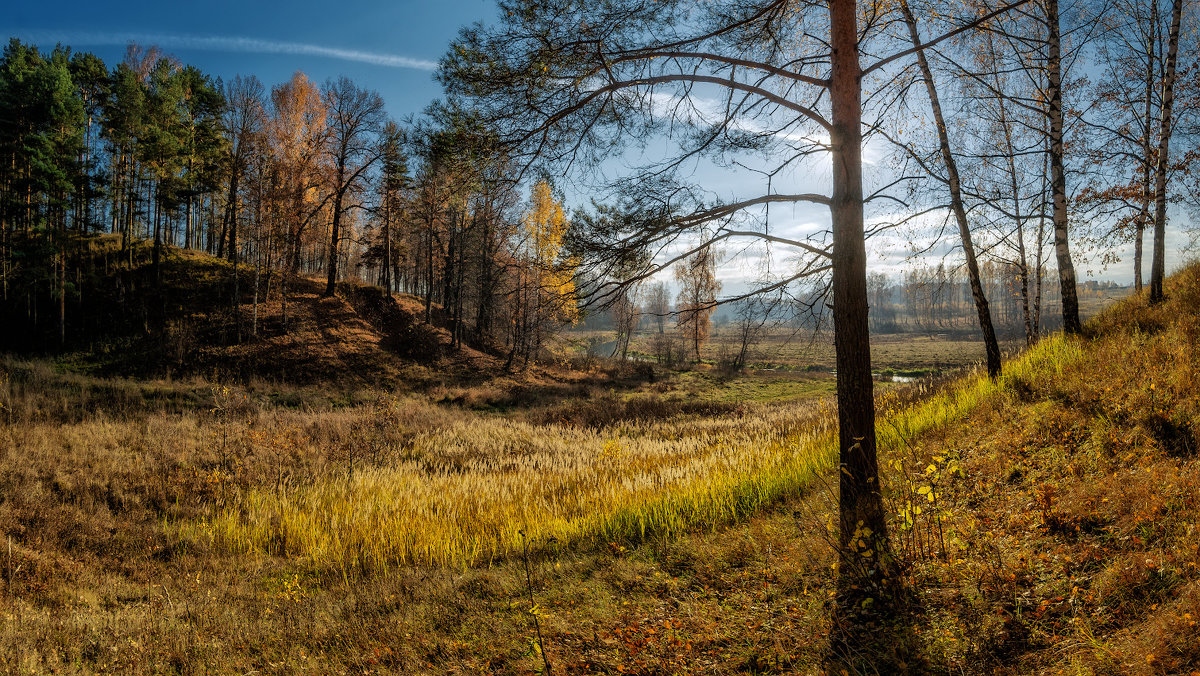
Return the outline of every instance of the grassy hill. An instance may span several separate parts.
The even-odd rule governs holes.
[[[531,673],[542,668],[541,643],[557,673],[816,673],[824,663],[833,580],[833,504],[827,402],[696,402],[653,383],[630,395],[570,387],[536,405],[490,406],[489,383],[404,394],[365,385],[348,398],[189,379],[144,382],[65,372],[44,362],[7,358],[0,366],[0,528],[12,550],[0,564],[0,668],[8,672]],[[1200,548],[1195,545],[1200,484],[1196,341],[1200,333],[1200,267],[1192,266],[1169,280],[1167,305],[1152,307],[1136,296],[1096,317],[1084,338],[1051,337],[1009,363],[997,383],[971,375],[936,387],[889,390],[880,401],[884,469],[894,548],[913,596],[883,647],[856,657],[863,672],[903,669],[918,673],[1189,673],[1200,668]],[[368,344],[392,360],[368,297],[343,306],[363,323],[354,335],[330,336],[313,327],[310,340]]]
[[[6,302],[0,302],[0,317],[10,329],[0,334],[0,349],[27,355],[48,355],[77,372],[140,377],[191,377],[246,383],[253,380],[301,385],[328,383],[357,386],[389,384],[404,378],[421,378],[412,365],[436,363],[449,370],[492,371],[500,364],[490,355],[468,348],[450,353],[450,338],[436,310],[433,325],[422,323],[423,307],[418,300],[401,294],[389,300],[375,287],[344,283],[335,297],[322,298],[323,283],[305,277],[289,280],[286,304],[281,296],[281,278],[241,264],[237,278],[237,305],[233,303],[235,284],[232,264],[197,250],[165,249],[159,271],[152,265],[151,244],[139,240],[123,251],[119,235],[80,237],[71,244],[72,274],[68,287],[62,345],[57,300],[48,292],[54,285],[48,263],[31,260],[15,269]]]

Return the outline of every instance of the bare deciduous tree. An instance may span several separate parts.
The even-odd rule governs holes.
[[[322,95],[328,115],[327,126],[329,133],[326,151],[332,168],[331,180],[332,214],[327,269],[327,280],[324,295],[333,295],[338,277],[338,258],[340,249],[342,217],[347,206],[345,197],[361,183],[365,173],[379,157],[379,148],[374,142],[374,136],[380,129],[384,120],[383,100],[377,93],[359,88],[349,78],[340,77],[325,84]]]

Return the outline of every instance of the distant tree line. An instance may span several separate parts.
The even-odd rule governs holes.
[[[947,266],[943,263],[933,267],[928,266],[906,270],[894,279],[883,273],[873,273],[868,277],[872,330],[883,333],[954,331],[977,332],[978,324],[966,272],[960,267]],[[1036,291],[1028,305],[1021,291],[1023,281],[1020,268],[986,259],[980,267],[979,276],[982,288],[989,299],[997,331],[1009,339],[1020,338],[1031,344],[1044,332],[1062,327],[1058,285],[1045,283],[1055,275],[1054,269],[1034,271]],[[1079,286],[1078,293],[1082,297],[1123,289],[1114,282],[1089,281]]]
[[[798,298],[784,298],[777,294],[756,295],[733,303],[717,304],[716,274],[692,281],[687,278],[706,268],[691,259],[675,267],[675,278],[681,289],[672,304],[667,283],[660,281],[641,286],[637,292],[626,294],[606,310],[589,315],[581,328],[588,331],[613,331],[617,337],[610,352],[598,356],[628,359],[634,336],[650,336],[643,345],[656,362],[666,365],[712,359],[735,371],[745,366],[749,352],[771,329],[793,333],[827,329],[822,316],[811,311],[820,301],[821,293],[800,294]],[[873,333],[952,333],[975,336],[980,331],[966,270],[941,263],[936,266],[914,267],[892,276],[882,272],[869,273],[867,280],[870,325]],[[1021,292],[1022,275],[1016,266],[987,259],[980,265],[981,286],[989,299],[996,328],[1002,339],[1032,342],[1039,334],[1061,328],[1058,287],[1045,281],[1055,276],[1055,270],[1043,268],[1036,276],[1033,303],[1027,308]],[[1088,281],[1078,286],[1079,298],[1103,298],[1128,292],[1129,288],[1112,281]],[[710,334],[719,332],[725,338],[716,350],[708,346]],[[716,281],[716,288],[703,285]]]

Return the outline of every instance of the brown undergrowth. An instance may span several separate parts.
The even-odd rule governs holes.
[[[828,478],[797,490],[751,518],[673,536],[564,546],[535,541],[528,577],[522,560],[509,557],[479,567],[406,565],[378,575],[346,577],[291,556],[233,553],[181,535],[175,524],[201,521],[246,490],[284,491],[309,477],[402,461],[414,435],[449,428],[468,416],[513,415],[524,424],[584,431],[705,416],[751,420],[768,409],[753,405],[692,410],[664,391],[665,402],[616,397],[570,384],[514,400],[509,386],[446,384],[408,400],[370,390],[334,396],[246,387],[215,389],[205,381],[111,381],[64,375],[34,363],[6,361],[0,396],[0,670],[13,673],[537,673],[543,648],[558,674],[819,673],[825,662],[835,558],[829,543],[834,513]],[[1190,267],[1168,282],[1169,303],[1156,308],[1135,297],[1093,320],[1084,339],[1051,338],[1009,367],[999,383],[968,379],[923,396],[898,391],[881,401],[884,411],[913,411],[880,430],[893,545],[912,595],[905,646],[896,646],[890,664],[916,673],[1187,674],[1200,669],[1200,555],[1196,533],[1200,483],[1196,340],[1200,333],[1200,268]],[[878,673],[870,654],[848,662],[863,673]],[[538,646],[535,615],[546,644]],[[504,412],[527,401],[537,407]]]
[[[1169,303],[1152,308],[1141,295],[1108,310],[1090,323],[1079,360],[1004,377],[1001,390],[956,423],[914,440],[893,457],[892,493],[899,517],[895,534],[926,613],[920,627],[930,662],[953,672],[994,673],[1147,674],[1192,673],[1200,668],[1200,552],[1196,539],[1200,501],[1199,427],[1200,403],[1196,342],[1200,327],[1200,267],[1193,265],[1171,279]]]

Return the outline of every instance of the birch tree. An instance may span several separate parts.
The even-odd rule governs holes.
[[[721,284],[716,277],[716,254],[707,247],[675,265],[674,273],[680,289],[677,299],[677,322],[686,342],[691,346],[693,357],[698,364],[701,360],[701,348],[706,343],[711,331],[711,318],[716,306],[716,298],[721,288]]]
[[[1174,105],[1183,0],[1173,0],[1168,38],[1167,53],[1162,83],[1162,102],[1161,115],[1158,126],[1159,131],[1154,196],[1155,203],[1154,224],[1154,240],[1150,284],[1150,299],[1153,304],[1164,301],[1163,280],[1165,273],[1165,251],[1167,191],[1167,177],[1170,154],[1170,145],[1175,124]]]
[[[922,45],[918,24],[907,0],[900,0],[900,7],[913,46],[917,49],[916,60],[928,99],[937,135],[939,153],[944,171],[944,182],[950,198],[950,209],[957,225],[972,295],[985,345],[986,363],[989,377],[998,378],[1001,372],[1001,354],[987,299],[982,286],[976,252],[964,201],[962,182],[959,172],[958,163],[952,148],[946,121],[932,70]]]

